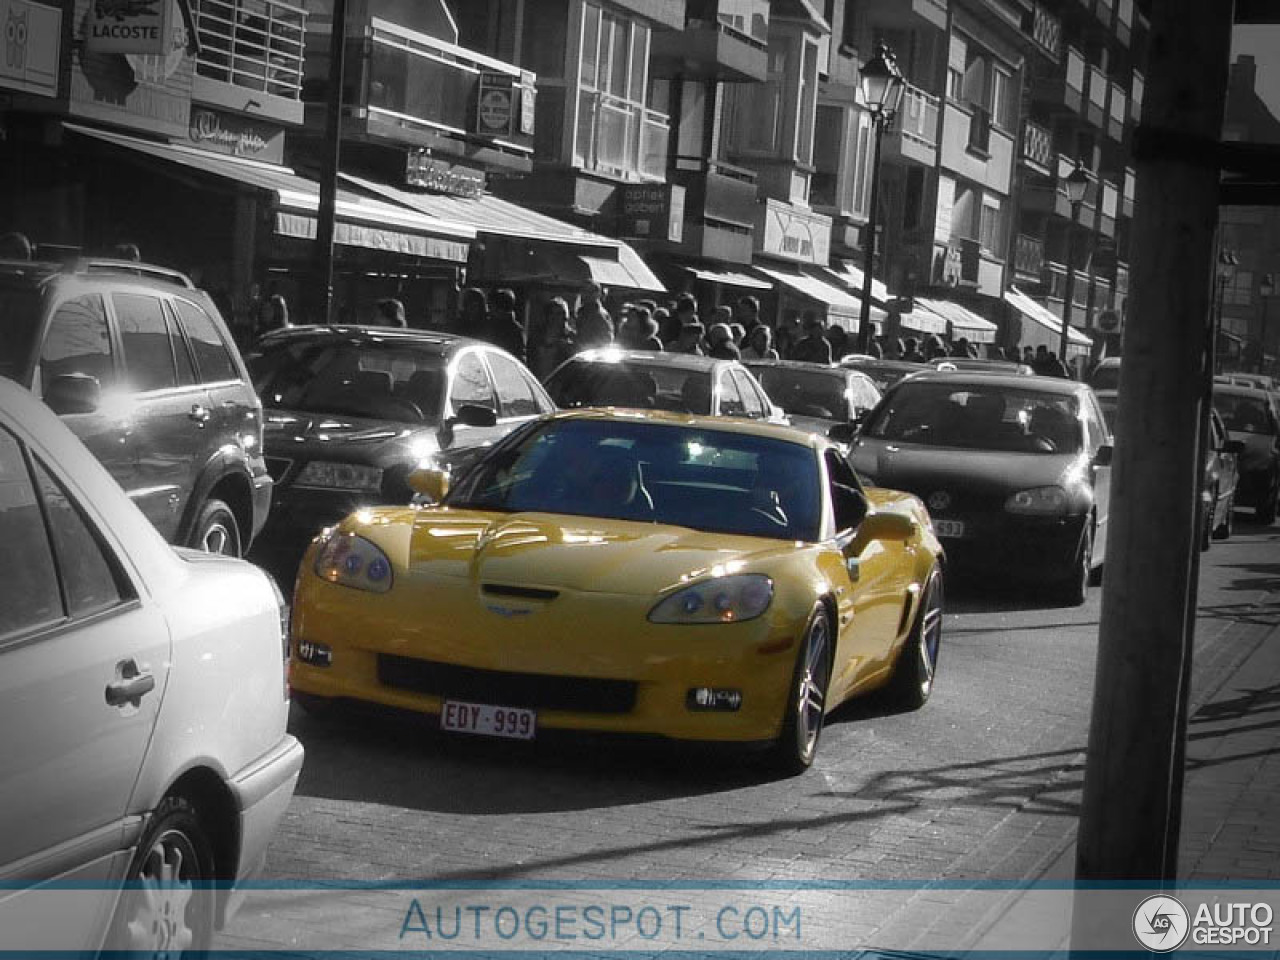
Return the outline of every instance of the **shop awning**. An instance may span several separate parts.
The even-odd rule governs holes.
[[[806,298],[826,306],[830,318],[841,318],[849,324],[847,328],[856,333],[859,328],[862,306],[861,301],[833,285],[807,273],[793,273],[757,266],[758,271]],[[870,314],[873,321],[879,323],[886,319],[886,312],[872,305]]]
[[[956,339],[963,337],[974,343],[994,342],[998,330],[997,326],[955,301],[918,297],[914,301],[930,312],[946,319],[951,327],[951,336]]]
[[[319,201],[319,184],[281,165],[218,154],[174,144],[155,142],[64,122],[65,129],[149,158],[168,162],[235,183],[245,184],[272,194],[276,205],[275,233],[282,236],[312,240],[316,236]],[[402,206],[339,190],[336,205],[335,243],[454,262],[465,262],[476,230],[463,223],[431,217]]]
[[[1062,328],[1062,322],[1051,310],[1014,286],[1011,285],[1004,295],[1004,300],[1027,318],[1050,331],[1052,335],[1060,340]],[[1068,332],[1068,345],[1086,349],[1091,347],[1092,341],[1085,335],[1072,327]]]
[[[860,295],[863,288],[864,278],[863,270],[851,261],[847,260],[836,260],[831,267],[826,268],[828,272],[835,276],[842,284]],[[884,307],[893,298],[883,282],[872,277],[872,302]]]
[[[772,285],[768,282],[748,274],[724,270],[715,270],[704,268],[688,267],[689,272],[698,279],[709,282],[748,289],[765,290],[771,289]]]
[[[919,300],[914,300],[914,310],[899,314],[901,326],[912,332],[930,334],[945,334],[948,322],[946,318],[932,312],[922,305]]]

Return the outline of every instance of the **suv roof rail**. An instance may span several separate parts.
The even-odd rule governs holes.
[[[195,289],[195,286],[187,275],[178,270],[135,261],[100,258],[79,258],[68,262],[66,271],[76,273],[93,273],[97,274],[116,273],[131,274],[142,277],[170,282],[187,289]]]

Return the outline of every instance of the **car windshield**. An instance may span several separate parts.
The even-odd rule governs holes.
[[[281,341],[250,352],[246,359],[256,389],[266,408],[282,408],[294,411],[415,423],[439,421],[446,384],[446,359],[438,353],[416,347],[410,343],[389,343],[303,339]]]
[[[873,361],[869,362],[846,363],[845,365],[857,370],[868,376],[881,391],[885,391],[909,374],[918,372],[929,368],[923,365],[902,366],[902,367],[878,364]]]
[[[613,406],[674,411],[705,415],[711,413],[711,372],[706,369],[689,369],[653,363],[611,360],[601,361],[573,358],[556,371],[547,383],[547,389],[558,406],[565,408],[592,406]]]
[[[843,421],[849,419],[848,398],[846,394],[847,382],[844,375],[834,375],[820,371],[778,367],[752,367],[754,372],[771,399],[787,413],[800,416]]]
[[[1215,393],[1213,404],[1229,431],[1265,434],[1275,432],[1267,402],[1260,397]]]
[[[1120,365],[1103,365],[1094,370],[1089,379],[1090,385],[1096,390],[1115,390],[1119,389]]]
[[[879,409],[877,416],[868,424],[865,433],[868,437],[934,446],[1022,453],[1078,453],[1082,447],[1082,433],[1077,400],[1074,396],[1016,389],[1000,385],[976,383],[965,384],[910,381],[901,384]]]
[[[812,449],[798,443],[746,434],[620,420],[557,420],[518,434],[486,455],[445,499],[445,506],[507,512],[541,512],[671,524],[710,532],[812,542],[818,538],[821,514],[817,457]]]
[[[0,290],[0,375],[13,379],[19,378],[29,366],[40,324],[40,309],[41,299],[39,291],[30,287],[2,286]]]

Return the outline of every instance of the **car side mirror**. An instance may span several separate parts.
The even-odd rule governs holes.
[[[859,529],[859,534],[865,540],[907,540],[915,536],[918,529],[917,521],[906,514],[888,511],[871,513],[864,518]]]
[[[450,475],[448,471],[432,467],[420,467],[411,471],[408,477],[408,485],[416,493],[436,503],[440,502],[448,492],[450,484]]]
[[[496,413],[490,408],[475,404],[461,404],[456,410],[454,419],[455,423],[471,427],[487,428],[495,426],[497,422]]]
[[[99,380],[91,375],[80,373],[58,375],[44,389],[44,402],[58,415],[93,413],[99,408],[101,401],[101,388]]]
[[[855,438],[860,428],[860,423],[856,420],[851,422],[842,422],[833,424],[829,429],[827,435],[829,439],[835,442],[847,444],[852,442]]]
[[[1103,444],[1097,450],[1094,456],[1093,463],[1094,467],[1108,467],[1112,465],[1114,453],[1114,447],[1110,444]]]
[[[1228,439],[1224,444],[1222,448],[1223,452],[1230,454],[1234,454],[1238,455],[1244,453],[1245,449],[1245,442],[1235,439]]]

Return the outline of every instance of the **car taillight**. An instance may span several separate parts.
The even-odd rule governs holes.
[[[290,606],[276,582],[275,578],[267,574],[268,579],[271,584],[277,602],[278,618],[281,639],[283,663],[283,696],[287,702],[290,698]]]

